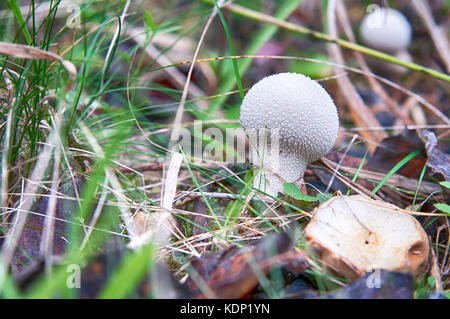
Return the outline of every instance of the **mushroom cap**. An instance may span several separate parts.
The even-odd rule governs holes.
[[[362,40],[369,46],[382,51],[391,52],[406,50],[411,40],[412,30],[409,22],[405,16],[400,11],[390,8],[378,8],[373,12],[366,15],[361,22],[360,33]]]
[[[270,136],[270,130],[278,130],[280,141],[280,154],[296,154],[302,160],[309,163],[319,159],[328,153],[334,144],[338,134],[339,122],[337,110],[332,98],[320,84],[306,76],[295,73],[280,73],[265,77],[254,85],[247,93],[242,103],[240,117],[244,130],[254,129],[258,130],[267,129]]]
[[[429,247],[427,235],[419,222],[411,215],[403,212],[396,206],[371,199],[361,195],[337,196],[322,204],[315,210],[314,216],[305,229],[305,236],[308,242],[308,246],[317,254],[322,262],[335,273],[349,279],[354,279],[376,269],[384,269],[393,271],[410,273],[414,275],[423,275],[428,265]]]

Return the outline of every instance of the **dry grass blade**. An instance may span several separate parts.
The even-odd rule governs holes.
[[[110,182],[113,193],[117,200],[117,201],[122,204],[118,206],[121,214],[121,217],[130,236],[132,237],[136,237],[136,232],[133,219],[130,213],[129,208],[129,201],[126,197],[119,181],[113,170],[108,166],[105,170],[106,177]],[[80,122],[80,128],[82,132],[98,157],[104,157],[104,153],[97,141],[89,130],[84,123]]]
[[[44,224],[40,246],[40,254],[45,257],[46,272],[51,272],[52,261],[51,260],[53,249],[54,219],[56,212],[58,185],[59,187],[59,174],[61,158],[61,153],[62,143],[59,136],[62,119],[62,115],[65,109],[63,109],[55,115],[53,119],[54,129],[53,140],[50,141],[56,147],[54,148],[52,181],[50,193],[50,197],[47,208],[47,213]]]
[[[162,53],[151,43],[146,43],[147,41],[145,33],[145,29],[133,27],[127,30],[127,35],[131,37],[138,44],[145,49],[146,54],[153,59],[155,59],[158,64],[162,66],[167,65],[171,65],[174,63],[166,55]],[[175,68],[165,68],[163,69],[167,74],[172,83],[180,90],[184,88],[187,81],[187,79],[184,73]],[[191,84],[189,88],[189,94],[195,97],[204,97],[207,95],[197,85]],[[200,109],[205,109],[208,107],[208,103],[204,101],[198,101],[197,103]]]
[[[418,184],[418,180],[405,177],[398,174],[393,174],[385,184],[386,185],[394,187],[399,187],[405,190],[415,192],[417,188]],[[381,173],[369,171],[364,169],[361,169],[358,175],[359,178],[374,180],[378,182],[382,180],[386,177],[386,173]],[[442,191],[441,190],[440,186],[432,182],[422,181],[420,185],[419,191],[424,193],[429,194]],[[339,166],[339,170],[351,174],[356,174],[358,170],[355,168],[343,166]],[[321,160],[330,167],[334,169],[338,169],[338,164],[325,158]]]
[[[340,76],[337,80],[339,88],[345,99],[349,107],[351,115],[357,126],[380,126],[378,121],[370,110],[365,104],[358,93],[356,89],[351,82],[348,76]],[[335,38],[337,37],[337,30],[335,12],[336,2],[335,0],[331,0],[328,5],[328,26],[330,35]],[[328,44],[330,53],[330,58],[334,63],[343,64],[345,63],[341,49],[338,45],[334,43]],[[370,142],[379,143],[388,136],[385,132],[377,131],[362,131],[361,135]],[[335,67],[335,73],[342,73],[343,71],[341,68]],[[373,144],[369,148],[372,152],[376,148]]]
[[[135,239],[131,241],[128,245],[129,248],[135,249],[147,243],[152,239],[160,245],[166,245],[171,235],[176,227],[174,219],[171,212],[176,192],[178,180],[178,174],[182,163],[183,157],[180,153],[173,153],[170,162],[166,179],[163,188],[163,192],[161,202],[162,211],[153,212],[148,218],[148,225],[146,228],[145,232]]]
[[[250,58],[254,59],[258,58],[284,60],[294,60],[325,64],[332,66],[338,69],[343,69],[358,74],[370,76],[387,85],[409,96],[414,98],[428,109],[446,124],[450,125],[450,121],[447,116],[440,111],[437,107],[419,95],[408,89],[388,79],[373,73],[368,73],[357,68],[338,63],[311,58],[291,56],[263,55],[243,55],[239,56],[228,56],[211,58],[199,59],[195,62],[200,62],[219,61],[227,59],[235,59]],[[185,61],[176,65],[180,65],[192,63],[192,61]],[[338,78],[345,73],[341,73],[334,77]],[[165,67],[171,67],[174,65],[168,65]],[[380,125],[375,127],[381,127]]]
[[[179,153],[173,153],[171,157],[170,163],[165,182],[164,187],[163,195],[161,203],[161,207],[171,211],[173,203],[175,197],[177,185],[177,179],[180,168],[183,160],[183,156]]]
[[[420,17],[428,30],[431,36],[431,38],[436,48],[438,53],[443,61],[446,67],[446,71],[450,74],[450,44],[448,39],[442,27],[436,25],[431,10],[427,1],[419,0],[412,0],[412,3],[417,13]]]
[[[173,130],[170,139],[172,143],[177,137],[176,135],[181,127],[182,120],[186,101],[189,88],[196,60],[205,37],[208,30],[211,24],[218,12],[218,10],[214,7],[213,11],[209,16],[201,35],[194,54],[188,73],[182,95],[176,114],[173,126]],[[222,5],[224,1],[220,0],[218,6]]]
[[[359,52],[355,51],[353,52],[369,84],[374,92],[380,96],[382,100],[386,103],[389,108],[403,123],[409,125],[413,122],[406,116],[401,113],[396,106],[394,101],[390,97],[380,84],[378,83],[374,77],[370,76],[371,71],[365,60],[364,56]],[[338,17],[345,33],[348,38],[351,42],[356,43],[356,40],[354,35],[352,29],[347,13],[345,6],[342,1],[343,0],[338,0],[336,9]]]
[[[38,3],[33,7],[29,5],[20,6],[19,9],[22,15],[22,16],[26,16],[33,15],[37,25],[39,25],[50,13],[52,10],[56,18],[65,17],[73,13],[72,6],[74,5],[78,5],[85,0],[56,0],[51,1],[45,1]],[[12,11],[7,9],[0,11],[0,19],[3,19],[14,16],[13,15]]]
[[[55,131],[52,131],[49,136],[46,143],[44,145],[43,149],[39,154],[37,162],[25,187],[24,194],[21,198],[20,202],[15,210],[16,212],[13,218],[12,227],[8,230],[5,241],[2,247],[1,255],[0,276],[0,290],[3,285],[7,270],[12,260],[17,243],[25,225],[28,214],[22,211],[29,211],[36,199],[38,190],[39,187],[46,170],[49,164],[49,159],[51,156],[53,146],[50,141],[54,140]]]
[[[77,72],[76,68],[72,62],[65,60],[60,56],[54,53],[30,46],[17,44],[12,43],[0,42],[0,54],[6,55],[11,57],[24,59],[47,60],[60,61],[65,68],[68,72],[71,80],[75,79]]]
[[[434,290],[438,292],[441,292],[442,290],[442,282],[437,259],[433,249],[431,247],[430,252],[431,256],[431,266],[430,273],[432,277],[433,277],[435,281],[435,285]]]
[[[9,170],[8,165],[8,154],[7,154],[10,149],[10,144],[12,125],[12,120],[13,108],[11,107],[8,112],[6,120],[6,124],[4,142],[2,153],[1,167],[2,169],[1,177],[0,196],[0,203],[1,207],[6,207],[8,189],[8,174]],[[15,100],[14,93],[14,86],[7,71],[6,70],[2,72],[3,78],[5,82],[8,93],[8,105],[14,105]]]
[[[82,251],[88,242],[89,239],[92,233],[99,218],[105,203],[107,194],[107,189],[103,188],[100,198],[98,202],[91,221],[79,250]],[[105,179],[105,184],[109,183],[108,179]]]
[[[8,157],[6,153],[9,148],[11,134],[12,120],[12,108],[8,111],[6,128],[5,135],[5,139],[2,157],[2,161],[1,165],[2,169],[1,178],[0,199],[0,203],[1,207],[6,207],[8,189],[8,174],[9,170],[7,160]],[[5,217],[5,210],[3,214]]]
[[[348,178],[342,174],[336,169],[337,165],[335,162],[329,160],[324,157],[320,160],[322,162],[327,169],[331,173],[347,186],[351,188],[354,191],[361,195],[365,195],[372,198],[379,200],[381,199],[376,195],[362,186],[358,184],[353,182]]]

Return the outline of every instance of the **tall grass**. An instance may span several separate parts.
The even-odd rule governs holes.
[[[178,47],[185,48],[186,43],[196,45],[206,17],[215,9],[219,14],[207,36],[208,44],[200,53],[201,58],[247,55],[246,59],[234,58],[204,60],[206,72],[195,69],[194,76],[198,91],[189,91],[186,103],[185,125],[203,144],[212,142],[211,137],[189,125],[196,120],[211,119],[207,127],[235,127],[241,100],[247,88],[243,80],[248,76],[253,57],[267,42],[288,26],[283,23],[298,6],[299,0],[276,1],[278,10],[273,13],[277,23],[263,20],[267,16],[231,9],[241,17],[232,16],[228,10],[200,1],[133,1],[127,11],[128,1],[89,0],[73,2],[77,19],[68,19],[74,11],[67,12],[67,1],[51,0],[48,13],[31,9],[38,4],[34,0],[26,5],[16,0],[9,0],[0,4],[0,41],[28,45],[56,53],[76,66],[76,77],[72,79],[59,61],[17,58],[0,55],[0,81],[1,197],[2,208],[1,221],[2,241],[0,279],[0,296],[4,298],[79,298],[81,292],[67,284],[69,266],[76,265],[83,269],[104,253],[110,243],[116,239],[125,245],[138,233],[137,215],[151,216],[161,210],[161,192],[165,185],[164,176],[165,160],[169,155],[171,126],[183,93],[179,80],[186,80],[187,69],[177,61],[191,61],[193,52],[181,56]],[[185,157],[177,182],[178,190],[183,190],[185,195],[178,193],[171,212],[179,221],[179,230],[167,245],[160,247],[150,241],[139,249],[127,251],[111,271],[96,296],[104,298],[124,298],[136,295],[137,289],[157,260],[164,260],[181,276],[187,274],[188,256],[201,248],[191,236],[192,226],[202,229],[213,250],[231,242],[240,246],[267,233],[284,229],[286,219],[298,220],[308,216],[311,206],[300,207],[282,198],[260,199],[264,194],[252,186],[253,170],[245,165],[231,165],[220,160],[197,164]],[[38,256],[27,256],[25,262],[6,258],[11,234],[22,235],[15,227],[21,223],[25,234],[29,228],[28,221],[39,214],[48,216],[41,230],[42,238],[46,238],[42,247],[36,247]],[[44,264],[46,268],[24,286],[10,268],[10,264],[31,264],[32,258]],[[66,242],[65,253],[57,260],[52,255],[52,240],[56,222],[63,222],[65,228],[62,236]],[[201,225],[192,220],[194,193],[207,207],[209,222]],[[262,286],[271,297],[283,297],[281,289],[255,268]],[[237,39],[232,21],[250,25],[246,40]],[[413,153],[400,162],[372,192],[379,191],[393,173],[418,153]],[[154,38],[159,35],[174,35],[168,45],[154,46]],[[215,150],[219,153],[233,151],[227,143],[216,143]],[[263,10],[262,2],[240,1],[245,6]],[[219,80],[218,85],[207,90],[212,79],[210,73]],[[318,61],[305,61],[314,73]],[[145,35],[145,41],[137,41],[134,31]],[[324,275],[312,272],[321,286]],[[173,59],[169,65],[157,65],[166,59]],[[24,200],[29,200],[29,209],[22,210]],[[251,20],[258,20],[262,25],[251,24]],[[271,277],[279,279],[280,274],[274,272]],[[231,122],[222,118],[224,112]],[[367,49],[358,45],[359,52]],[[413,201],[419,197],[418,188]],[[43,210],[37,202],[45,204]]]

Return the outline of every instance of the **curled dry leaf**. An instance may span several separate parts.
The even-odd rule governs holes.
[[[393,166],[399,162],[406,156],[418,149],[423,149],[423,145],[420,139],[414,131],[406,131],[402,134],[385,138],[377,148],[365,167],[365,169],[372,171],[384,173],[388,172]],[[426,158],[425,154],[420,154],[412,159],[398,170],[398,174],[408,177],[418,179],[421,171],[426,162]]]
[[[35,47],[30,46],[11,43],[4,42],[0,42],[0,54],[10,56],[16,58],[26,59],[43,60],[49,60],[60,61],[65,68],[68,72],[71,80],[75,79],[77,72],[76,68],[72,62],[65,60],[60,56],[52,52],[43,50]]]
[[[411,131],[406,131],[402,134],[385,138],[377,148],[374,154],[365,167],[365,169],[384,173],[388,171],[404,157],[418,149],[422,149],[424,153],[412,159],[401,168],[397,173],[407,177],[419,178],[422,168],[425,164],[432,169],[433,173],[442,176],[438,179],[450,180],[450,156],[438,149],[438,139],[433,131],[424,130],[419,133]]]
[[[191,263],[193,269],[190,271],[190,277],[186,283],[186,287],[190,290],[195,298],[242,298],[246,296],[258,285],[261,274],[267,275],[273,267],[282,267],[296,276],[303,271],[306,266],[305,253],[293,249],[295,241],[291,236],[286,233],[268,235],[256,244],[251,246],[245,246],[241,248],[231,245],[223,251],[203,254],[201,258],[194,259]]]
[[[305,229],[305,235],[309,245],[310,252],[317,256],[324,265],[337,275],[350,279],[355,279],[374,269],[382,269],[418,275],[422,275],[427,270],[429,251],[429,245],[426,233],[418,221],[412,216],[402,212],[396,206],[379,201],[373,200],[360,195],[340,196],[331,199],[318,207],[313,218]]]
[[[427,164],[432,170],[436,174],[440,174],[446,181],[450,181],[450,155],[442,152],[437,148],[438,140],[436,136],[432,131],[424,130],[421,135],[421,138],[424,144],[428,158]]]

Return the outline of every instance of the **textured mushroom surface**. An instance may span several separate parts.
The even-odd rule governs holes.
[[[258,165],[263,167],[263,173],[256,178],[255,187],[267,182],[266,191],[274,195],[278,192],[283,192],[283,182],[295,182],[301,180],[307,164],[319,159],[328,153],[336,140],[339,124],[337,109],[332,99],[326,91],[320,84],[306,76],[294,73],[280,73],[266,77],[257,83],[249,90],[244,99],[241,108],[240,120],[258,154],[257,159],[253,159]],[[278,135],[279,139],[279,152],[273,152],[271,137]],[[268,134],[265,142],[263,137],[256,143],[255,134],[262,131]]]
[[[310,248],[328,268],[338,275],[351,279],[361,276],[375,269],[382,269],[419,275],[424,273],[428,262],[429,246],[427,236],[419,222],[412,216],[402,212],[398,207],[380,201],[376,201],[360,195],[342,196],[335,197],[324,203],[317,208],[314,216],[305,229],[305,234]]]
[[[410,24],[404,15],[400,11],[389,8],[378,8],[377,10],[365,16],[361,23],[360,32],[361,37],[364,42],[371,47],[379,50],[394,53],[399,51],[406,50],[411,40],[412,32]]]

